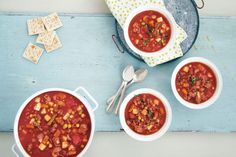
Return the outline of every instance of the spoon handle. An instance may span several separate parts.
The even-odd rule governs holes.
[[[125,91],[127,86],[127,82],[125,82],[120,96],[117,106],[115,111],[115,115],[117,115],[119,112],[120,107],[123,100]]]
[[[124,85],[124,81],[123,81],[119,88],[115,94],[116,95],[113,95],[114,98],[110,101],[109,102],[107,101],[108,106],[107,106],[106,110],[107,112],[111,112],[114,105],[122,90]]]
[[[108,100],[107,98],[107,104],[108,104],[114,99],[116,95],[111,96]],[[127,88],[135,82],[133,79],[132,81],[131,81],[127,84]],[[121,93],[121,90],[118,94],[119,97]]]

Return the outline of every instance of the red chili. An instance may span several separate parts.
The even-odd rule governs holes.
[[[199,62],[194,62],[187,64],[181,68],[176,77],[176,88],[179,94],[183,99],[187,101],[195,104],[199,104],[204,102],[210,99],[213,95],[215,91],[216,87],[216,78],[214,73],[211,68],[204,64]]]
[[[139,134],[145,135],[149,135],[154,133],[158,131],[164,124],[166,120],[166,111],[164,106],[161,100],[155,96],[153,95],[144,93],[133,97],[129,102],[125,110],[125,119],[128,126],[135,132]]]
[[[170,24],[166,17],[162,14],[158,12],[153,10],[148,10],[150,11],[145,11],[138,14],[131,20],[129,27],[129,37],[134,46],[140,50],[149,53],[158,51],[165,47],[169,41],[171,36],[171,29]]]
[[[82,102],[72,95],[64,92],[53,91],[41,94],[31,100],[26,106],[20,116],[18,129],[20,141],[24,149],[30,156],[37,157],[75,157],[83,150],[87,143],[89,139],[91,130],[91,122],[89,114],[86,108],[82,103]]]

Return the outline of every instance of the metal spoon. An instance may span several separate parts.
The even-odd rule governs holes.
[[[144,68],[140,69],[139,69],[135,71],[135,74],[132,80],[133,81],[131,81],[127,84],[127,88],[134,83],[143,81],[147,75],[148,74],[148,70],[146,69],[142,69]],[[108,104],[115,98],[115,95],[111,96],[107,101],[107,105]],[[117,94],[120,95],[120,94],[121,93]]]
[[[128,82],[132,79],[134,74],[134,70],[133,66],[129,65],[123,70],[122,78],[123,76],[123,81],[118,90],[114,96],[114,99],[111,100],[111,102],[109,102],[107,107],[106,110],[108,112],[112,111],[112,109],[116,101],[119,96],[120,93],[124,86],[125,84],[126,86],[127,82],[126,80],[128,80]]]
[[[116,108],[115,113],[117,115],[119,111],[121,103],[122,103],[124,96],[125,91],[127,87],[128,82],[129,82],[133,79],[134,75],[135,75],[133,66],[132,66],[123,73],[124,86],[123,86],[119,100]]]

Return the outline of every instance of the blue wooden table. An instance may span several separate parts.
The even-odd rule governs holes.
[[[122,54],[118,52],[111,39],[111,35],[115,33],[115,20],[111,15],[77,14],[60,14],[64,26],[57,31],[63,45],[61,49],[51,53],[44,53],[37,66],[22,58],[22,54],[25,47],[29,41],[34,43],[36,36],[27,36],[26,20],[38,16],[46,15],[47,14],[15,13],[0,13],[0,131],[11,131],[13,127],[13,123],[16,112],[24,100],[37,91],[45,88],[54,87],[59,87],[73,90],[78,86],[84,86],[97,100],[100,104],[99,108],[96,112],[96,131],[120,131],[121,127],[118,117],[105,113],[106,99],[114,93],[118,87],[121,81],[120,73],[127,64],[131,64],[138,68],[142,67],[149,69],[149,75],[142,83],[136,84],[129,89],[128,92],[141,87],[149,87],[160,91],[167,97],[173,110],[173,120],[169,131],[199,131],[222,132],[232,132],[236,131],[236,98],[235,94],[236,88],[236,52],[236,17],[201,17],[200,33],[197,42],[190,52],[182,58],[174,61],[154,68],[150,68],[143,63],[139,62],[127,54]],[[192,56],[201,56],[211,60],[218,66],[223,76],[224,85],[222,94],[217,102],[212,106],[206,109],[197,111],[189,109],[183,106],[177,101],[172,93],[170,83],[171,74],[176,65],[183,59]]]

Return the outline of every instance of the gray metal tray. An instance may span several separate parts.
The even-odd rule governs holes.
[[[198,10],[196,9],[200,9],[204,7],[204,1],[202,0],[202,5],[203,6],[199,7],[194,0],[164,0],[164,2],[169,12],[170,11],[171,12],[175,19],[178,25],[180,25],[186,32],[188,36],[186,40],[184,40],[181,44],[181,48],[184,54],[185,54],[191,49],[195,42],[198,35],[199,29],[199,17]],[[117,21],[116,24],[117,36],[113,34],[113,40],[118,48],[120,52],[124,53],[125,52],[129,53],[132,56],[138,59],[139,60],[143,61],[143,59],[137,54],[130,49],[125,40],[123,30]]]

